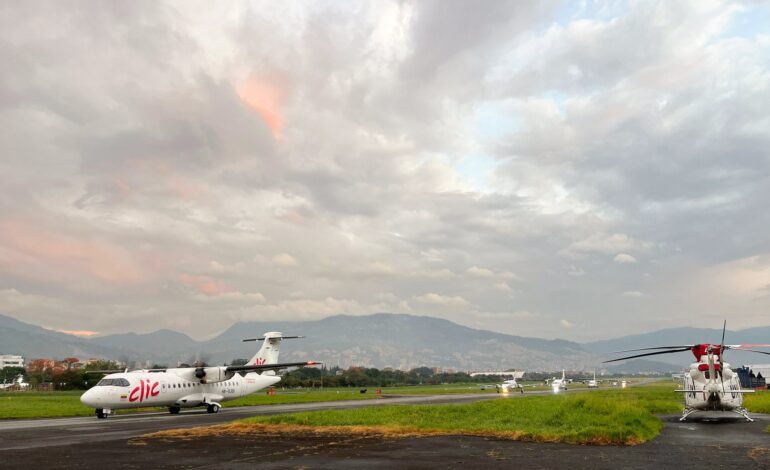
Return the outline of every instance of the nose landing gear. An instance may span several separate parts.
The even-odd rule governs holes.
[[[98,419],[105,419],[109,416],[108,415],[112,413],[112,410],[108,409],[97,409],[96,408],[95,413]]]

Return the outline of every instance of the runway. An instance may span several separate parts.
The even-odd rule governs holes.
[[[428,395],[387,397],[379,399],[350,400],[295,404],[224,408],[215,414],[209,414],[202,408],[186,410],[177,415],[172,415],[166,412],[114,415],[104,420],[98,420],[95,416],[89,417],[60,418],[31,420],[10,420],[0,421],[0,451],[19,450],[32,450],[53,446],[89,444],[112,440],[125,439],[164,429],[194,427],[221,423],[251,416],[331,409],[346,409],[369,406],[421,404],[464,403],[488,399],[496,399],[501,396],[494,394],[457,394],[455,395]],[[547,392],[529,392],[528,395],[551,393]],[[515,398],[521,394],[509,394]]]
[[[770,469],[770,436],[767,432],[770,416],[752,413],[755,423],[745,422],[742,418],[698,419],[683,423],[678,422],[678,416],[664,416],[664,429],[657,439],[636,447],[589,446],[511,441],[482,437],[450,436],[398,439],[365,436],[263,435],[248,437],[220,436],[168,441],[156,439],[131,444],[128,439],[157,430],[215,424],[249,416],[326,409],[339,409],[397,404],[458,403],[497,399],[499,395],[438,395],[235,408],[224,408],[217,415],[195,410],[176,415],[164,413],[128,414],[101,420],[91,417],[0,422],[0,468],[38,467],[43,468],[214,468],[237,469],[256,468],[372,468],[376,469],[411,468],[420,469],[480,467],[530,469],[617,469],[674,468],[680,469],[727,468]],[[547,392],[527,392],[527,395],[551,393]],[[518,398],[521,394],[510,394],[510,398]]]

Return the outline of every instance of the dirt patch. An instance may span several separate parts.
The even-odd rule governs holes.
[[[748,457],[759,464],[766,463],[770,460],[770,449],[761,447],[750,448],[747,454]]]
[[[223,425],[167,430],[146,434],[130,440],[130,445],[143,445],[149,440],[194,440],[206,437],[243,437],[250,436],[271,437],[294,436],[334,437],[345,436],[374,437],[382,439],[401,439],[437,436],[469,436],[533,442],[563,443],[568,442],[561,436],[536,436],[518,431],[502,432],[489,431],[424,429],[408,427],[374,426],[310,426],[279,424],[247,423],[233,423]],[[621,441],[603,437],[597,437],[571,443],[583,445],[620,445],[633,446],[643,443],[638,439],[633,438]]]

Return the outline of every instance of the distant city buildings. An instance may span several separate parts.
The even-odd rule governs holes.
[[[17,355],[0,355],[0,369],[7,367],[24,367],[24,357]]]

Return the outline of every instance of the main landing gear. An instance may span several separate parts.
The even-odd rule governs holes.
[[[210,413],[217,413],[219,410],[221,405],[214,403],[207,405],[207,412]]]
[[[170,414],[179,414],[179,413],[181,409],[179,406],[170,406],[168,409]]]

